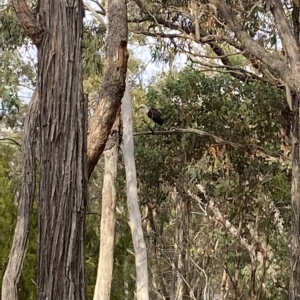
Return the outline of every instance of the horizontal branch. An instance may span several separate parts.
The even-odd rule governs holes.
[[[174,128],[174,129],[163,131],[136,132],[133,134],[134,136],[147,135],[172,135],[182,133],[193,133],[198,135],[203,136],[209,137],[213,139],[219,144],[227,144],[233,146],[231,147],[240,148],[247,148],[251,147],[260,148],[260,150],[264,150],[262,148],[256,145],[247,145],[233,142],[225,140],[217,136],[207,132],[200,130],[192,128],[183,129],[181,128]]]
[[[282,161],[280,157],[269,156],[264,148],[255,144],[245,144],[234,142],[229,141],[219,137],[213,134],[200,130],[192,128],[183,129],[181,128],[176,128],[174,129],[162,131],[147,131],[137,132],[133,133],[133,136],[137,136],[160,135],[174,135],[183,133],[190,134],[196,134],[204,137],[208,137],[214,140],[216,143],[225,145],[229,145],[235,148],[243,149],[247,151],[251,151],[256,150],[255,154],[257,157],[261,157],[269,161],[278,162]]]
[[[18,146],[18,147],[22,147],[20,143],[19,143],[15,140],[11,138],[1,138],[0,141],[8,141]]]

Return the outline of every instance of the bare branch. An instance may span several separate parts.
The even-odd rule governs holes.
[[[106,29],[107,27],[104,21],[99,15],[89,4],[90,3],[84,2],[83,3],[84,5],[92,14]]]
[[[199,134],[197,135],[208,137],[212,139],[218,144],[229,145],[234,148],[244,149],[244,150],[264,159],[267,161],[277,162],[278,163],[282,162],[282,158],[268,155],[266,150],[263,148],[255,144],[250,144],[233,142],[229,141],[207,132],[200,130],[192,128],[183,129],[181,128],[170,129],[172,130],[158,131],[135,132],[133,135],[136,136],[159,135],[174,135],[184,133],[190,134],[188,133]]]
[[[104,7],[99,1],[95,0],[90,0],[93,2],[96,4],[97,4],[97,5],[100,9],[101,10],[100,14],[105,15],[106,15],[106,11]]]
[[[205,30],[201,30],[199,39],[196,38],[195,33],[195,26],[188,27],[186,26],[180,26],[167,21],[161,17],[157,16],[153,16],[153,13],[150,14],[148,10],[141,1],[135,0],[141,10],[145,15],[141,19],[135,18],[130,21],[132,22],[139,23],[149,21],[155,19],[155,23],[172,30],[172,33],[166,33],[161,30],[158,32],[151,32],[142,30],[134,31],[138,34],[155,37],[167,38],[171,40],[175,38],[189,40],[197,43],[208,44],[224,65],[230,75],[244,82],[250,82],[256,80],[267,82],[280,88],[284,88],[284,86],[279,79],[275,78],[265,66],[259,61],[253,57],[250,53],[245,51],[246,47],[236,42],[231,38],[218,34],[215,35],[207,34]],[[225,52],[217,42],[225,42],[242,52],[241,54],[248,59],[252,66],[266,76],[263,77],[255,76],[238,74],[230,69],[231,64]]]

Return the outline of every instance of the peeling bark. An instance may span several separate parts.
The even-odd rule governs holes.
[[[32,97],[27,114],[26,115],[22,140],[22,160],[23,164],[22,177],[22,183],[18,211],[18,216],[11,250],[8,264],[4,276],[2,284],[2,300],[17,300],[17,286],[22,270],[26,252],[27,251],[30,228],[30,218],[33,206],[34,198],[35,194],[36,176],[35,170],[36,166],[36,153],[35,151],[37,134],[36,130],[38,121],[38,93],[35,91]]]
[[[94,115],[90,121],[88,140],[88,176],[90,177],[105,147],[106,142],[116,117],[117,112],[120,107],[122,98],[124,94],[126,77],[128,56],[127,47],[128,32],[127,25],[127,9],[125,0],[109,0],[107,12],[108,20],[107,53],[107,69],[104,78],[103,88],[100,94],[98,107],[97,107]]]

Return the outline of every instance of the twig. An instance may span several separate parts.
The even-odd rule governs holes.
[[[255,144],[245,144],[234,142],[229,141],[207,132],[200,130],[192,128],[183,129],[179,128],[174,129],[162,131],[154,131],[150,129],[152,131],[148,132],[147,131],[137,132],[133,133],[133,136],[157,135],[174,135],[182,133],[190,133],[197,134],[201,136],[205,136],[211,138],[217,142],[215,143],[229,145],[235,148],[239,148],[248,151],[255,150],[259,150],[254,152],[257,157],[261,157],[267,160],[267,161],[280,162],[282,161],[282,158],[268,155],[266,150],[260,146],[259,146]]]
[[[148,123],[144,120],[143,121],[148,127],[151,132],[152,136],[154,133],[154,131]],[[149,133],[148,132],[148,134],[149,134]],[[134,135],[134,134],[133,133],[133,135]]]
[[[9,141],[16,145],[20,147],[22,147],[20,143],[19,143],[13,139],[9,138],[0,138],[0,141],[6,141],[4,140]]]

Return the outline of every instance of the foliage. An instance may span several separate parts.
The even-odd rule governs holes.
[[[16,48],[22,46],[29,41],[28,40],[28,39],[22,27],[21,27],[17,18],[11,7],[9,8],[11,9],[5,10],[5,12],[0,14],[0,47],[1,49],[6,51],[7,50],[11,51],[12,50],[16,50]]]
[[[160,109],[166,121],[162,129],[183,128],[197,128],[216,135],[226,140],[244,145],[242,148],[219,144],[206,137],[189,134],[142,136],[136,136],[136,154],[141,202],[149,223],[145,228],[149,243],[151,262],[158,268],[155,259],[166,271],[172,260],[172,255],[168,257],[169,264],[164,257],[165,245],[172,248],[176,241],[173,237],[176,231],[177,222],[183,222],[188,217],[188,248],[192,257],[212,279],[211,290],[220,291],[219,273],[225,267],[229,276],[235,276],[236,264],[240,265],[239,283],[230,287],[230,293],[246,297],[254,293],[259,293],[259,280],[254,280],[255,284],[253,288],[249,288],[249,281],[253,281],[253,263],[247,250],[240,245],[213,216],[209,219],[198,215],[203,213],[195,199],[188,197],[191,193],[202,199],[204,207],[207,200],[212,198],[215,206],[235,228],[240,228],[242,236],[252,243],[254,238],[251,228],[254,227],[267,243],[273,253],[270,257],[281,257],[276,262],[281,271],[275,281],[273,274],[262,275],[262,270],[255,272],[257,278],[264,278],[267,288],[262,299],[284,299],[287,290],[289,249],[287,247],[288,242],[289,206],[289,185],[290,165],[280,163],[280,140],[278,136],[280,129],[280,114],[285,105],[284,92],[258,81],[246,84],[227,75],[221,74],[209,77],[202,72],[192,67],[188,67],[178,73],[171,72],[166,78],[158,79],[146,90],[147,104]],[[144,131],[149,129],[142,121],[144,117],[138,112],[135,131]],[[190,213],[186,215],[177,210],[178,205],[183,205]],[[275,217],[276,212],[284,222],[283,229],[278,224]],[[196,188],[199,184],[206,189],[206,197]],[[149,210],[154,216],[152,222],[149,214]],[[269,161],[267,157],[273,157],[276,161]],[[157,247],[160,253],[161,259],[157,257]],[[224,266],[220,261],[227,261]],[[208,215],[215,214],[211,210]],[[166,278],[165,284],[170,284]],[[197,259],[200,253],[202,258]],[[187,275],[186,280],[191,280]]]
[[[103,26],[100,26],[93,20],[86,22],[84,29],[84,44],[83,59],[85,79],[92,77],[98,76],[102,75],[103,66],[104,64],[104,48],[105,42],[104,38],[106,30]]]
[[[266,76],[254,76],[266,69],[252,57],[247,56],[233,38],[228,45],[212,43],[198,46],[189,1],[143,1],[147,8],[141,15],[145,17],[148,10],[152,16],[144,22],[131,22],[131,41],[145,45],[150,44],[146,34],[151,35],[151,54],[154,60],[162,60],[172,68],[172,63],[178,53],[187,53],[192,63],[181,71],[157,75],[150,86],[144,87],[138,83],[132,92],[135,106],[135,131],[149,131],[143,120],[154,126],[137,108],[142,103],[158,108],[162,111],[165,121],[162,130],[177,128],[194,128],[202,130],[243,146],[236,147],[193,134],[151,135],[135,137],[135,149],[144,232],[147,241],[153,298],[158,299],[161,294],[167,296],[174,287],[172,283],[180,277],[187,281],[197,300],[203,297],[207,277],[210,281],[210,293],[219,293],[222,286],[222,272],[226,272],[229,298],[250,299],[254,294],[261,299],[287,299],[289,258],[288,237],[290,218],[290,161],[281,156],[279,134],[281,127],[281,112],[285,107],[285,95],[282,90],[266,84]],[[29,44],[14,15],[10,11],[1,15],[0,41],[2,50],[0,60],[2,81],[0,87],[3,108],[1,112],[5,120],[18,112],[21,103],[18,94],[20,84],[35,85],[35,64],[24,60],[19,47],[26,50]],[[135,281],[134,258],[125,201],[125,181],[122,162],[120,162],[118,189],[119,198],[112,299],[134,299]],[[1,278],[5,269],[16,218],[16,206],[13,202],[18,176],[11,176],[11,163],[14,154],[9,148],[1,147],[0,163],[1,211],[0,220],[1,234],[0,238]],[[102,72],[105,66],[105,28],[94,21],[87,21],[84,32],[84,86],[86,92],[95,97],[102,85]],[[265,48],[277,51],[276,39],[277,33],[270,17],[261,4],[254,5],[251,1],[231,1],[246,31]],[[86,256],[88,295],[92,299],[96,278],[99,248],[99,215],[87,215]],[[20,299],[35,299],[37,231],[37,215],[35,206],[30,243],[20,284]],[[228,29],[219,22],[210,23],[211,14],[206,5],[201,4],[201,38],[228,35]],[[100,167],[95,173],[90,188],[90,211],[98,213],[102,178]],[[241,243],[242,238],[256,246],[257,253],[262,253],[262,241],[266,243],[268,251],[265,265]],[[238,229],[238,236],[234,236],[216,216],[216,210],[209,206],[211,201],[219,212],[233,227]],[[231,67],[235,71],[228,74],[215,72],[220,63],[211,57],[218,55],[223,64]],[[133,73],[139,73],[145,67],[141,61],[133,59],[129,63]],[[136,5],[130,2],[129,14],[132,19],[139,17]],[[176,32],[184,33],[179,38],[161,36]],[[218,45],[225,51],[222,55],[215,53]],[[189,36],[195,40],[193,45],[185,40]],[[225,54],[229,54],[227,64],[223,61]],[[272,76],[279,76],[267,67]],[[262,29],[269,34],[261,36]],[[247,74],[242,79],[239,74]],[[261,284],[265,287],[262,293]],[[217,69],[224,71],[226,67]]]

